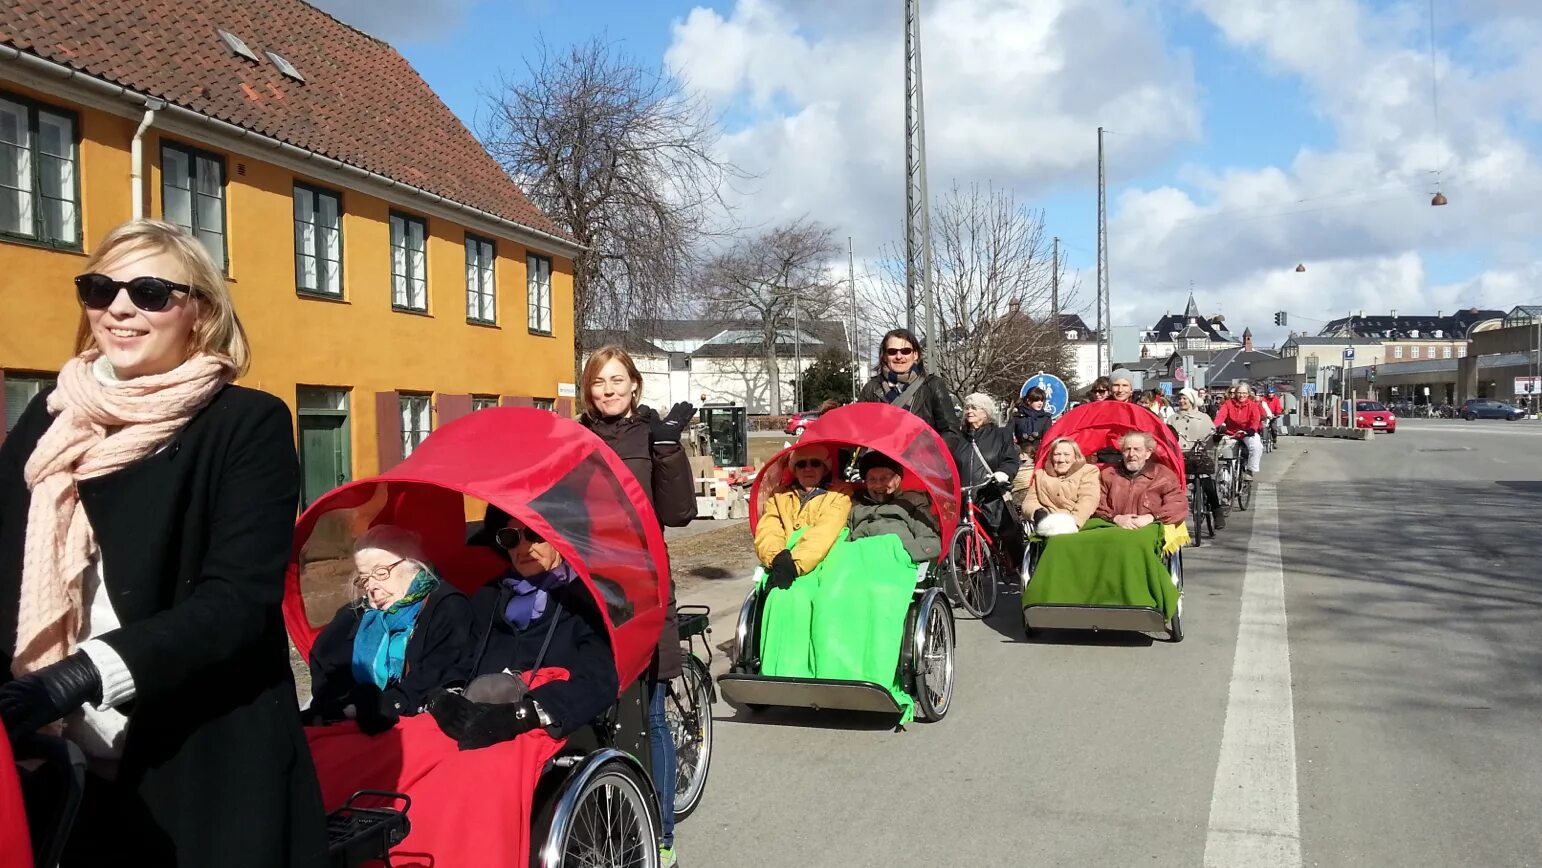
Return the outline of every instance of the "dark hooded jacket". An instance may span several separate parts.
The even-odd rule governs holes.
[[[925,373],[923,369],[918,368],[919,383],[913,383],[910,387],[915,393],[913,397],[904,397],[904,392],[900,393],[901,397],[891,400],[896,391],[890,388],[894,381],[887,380],[887,372],[882,372],[870,379],[859,394],[859,401],[902,405],[910,412],[919,417],[942,436],[951,451],[962,439],[962,408],[949,386],[941,377]]]
[[[1019,402],[1013,409],[1012,429],[1014,440],[1025,454],[1032,455],[1053,422],[1053,416],[1046,410],[1034,409]]]
[[[586,413],[578,419],[619,455],[647,494],[662,525],[666,527],[686,526],[696,517],[695,487],[688,457],[679,444],[658,444],[653,442],[651,430],[660,417],[652,408],[641,404],[630,417],[596,418]],[[674,581],[670,579],[670,600],[653,668],[656,680],[667,680],[680,676],[683,668],[683,657],[680,647]]]

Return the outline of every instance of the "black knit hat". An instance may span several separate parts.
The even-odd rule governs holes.
[[[858,466],[861,475],[864,479],[870,470],[879,467],[886,468],[903,477],[904,469],[898,462],[884,454],[873,451],[868,451],[859,459]]]

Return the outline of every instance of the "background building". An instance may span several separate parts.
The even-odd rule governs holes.
[[[390,468],[439,425],[484,406],[523,403],[571,410],[573,387],[572,242],[538,211],[404,59],[387,45],[298,0],[175,2],[153,16],[132,0],[18,0],[0,7],[0,230],[0,309],[7,311],[0,358],[6,428],[71,354],[79,311],[70,282],[99,238],[134,215],[161,218],[188,228],[223,264],[253,348],[253,365],[243,384],[281,396],[295,412],[307,501],[346,479]]]

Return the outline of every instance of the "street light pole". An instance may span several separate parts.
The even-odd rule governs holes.
[[[858,383],[861,373],[860,355],[858,345],[858,325],[856,295],[854,277],[854,256],[851,237],[848,235],[848,280],[850,293],[851,335],[850,349],[852,360],[852,399],[854,403],[858,397]]]

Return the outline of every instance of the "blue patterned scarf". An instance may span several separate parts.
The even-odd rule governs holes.
[[[439,577],[425,569],[418,572],[403,597],[385,609],[365,608],[354,640],[352,662],[352,673],[357,684],[373,684],[382,690],[402,679],[405,666],[405,651],[408,640],[426,598],[439,584]]]

